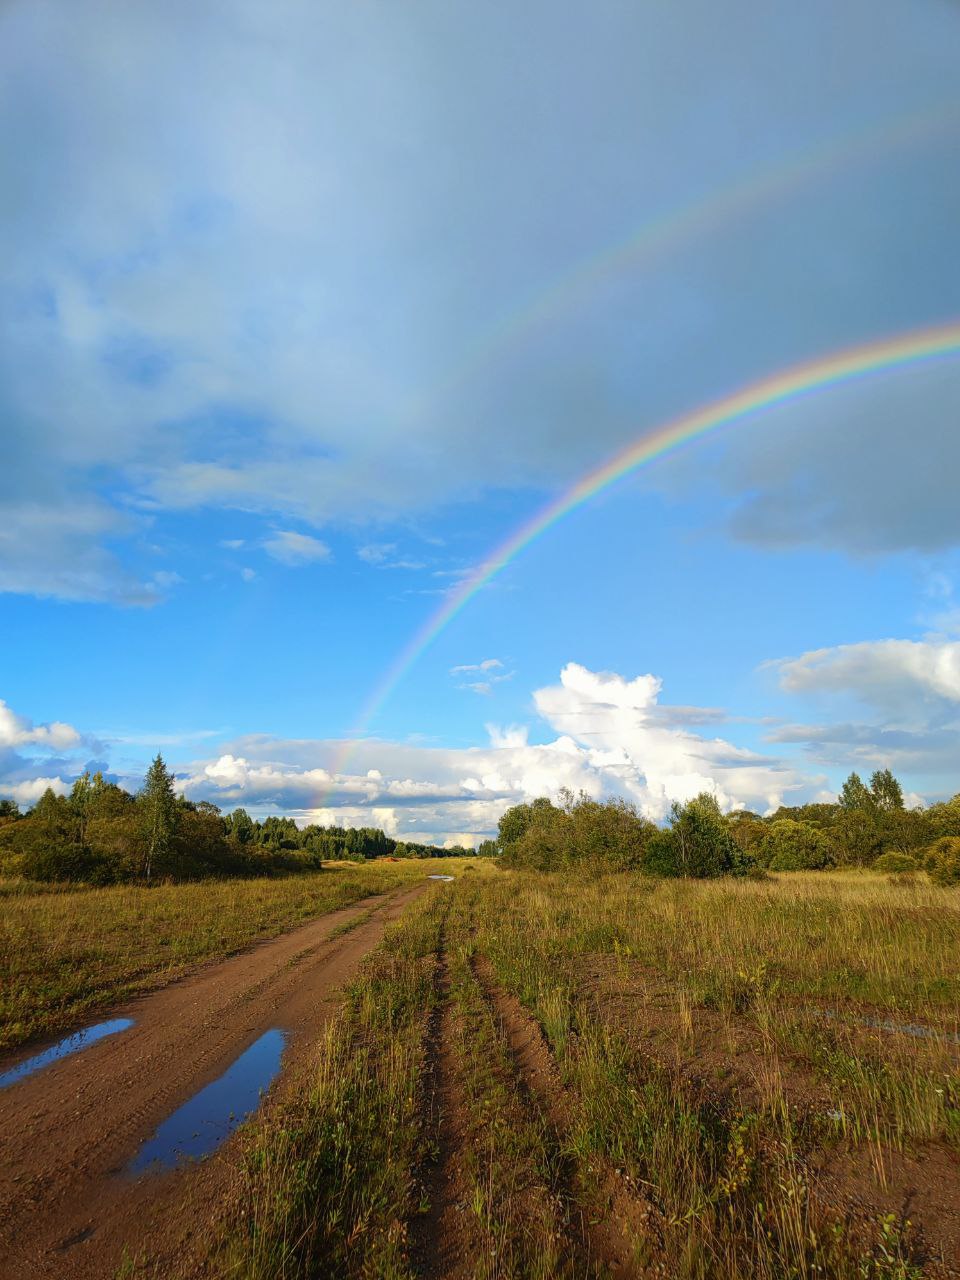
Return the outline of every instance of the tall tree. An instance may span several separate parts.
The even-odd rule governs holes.
[[[69,802],[75,818],[77,843],[82,846],[87,844],[87,829],[93,798],[93,785],[89,771],[86,771],[75,780],[69,798]],[[98,775],[100,779],[102,784],[102,775]]]
[[[145,879],[149,882],[155,867],[163,862],[169,853],[176,827],[177,806],[174,788],[174,776],[167,769],[159,751],[145,776],[144,784],[139,796],[145,841],[145,851],[143,869]]]
[[[843,784],[839,798],[839,804],[842,809],[849,811],[863,810],[870,811],[873,807],[873,797],[870,791],[856,772],[852,772]]]
[[[889,769],[873,772],[870,783],[870,790],[872,798],[877,807],[887,812],[902,811],[905,807],[901,785]]]
[[[254,841],[256,834],[256,826],[244,808],[238,808],[227,818],[228,832],[238,844],[247,844]]]

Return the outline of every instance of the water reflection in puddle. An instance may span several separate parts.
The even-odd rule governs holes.
[[[152,1138],[146,1142],[129,1166],[130,1173],[167,1169],[185,1161],[199,1159],[211,1153],[240,1124],[258,1109],[262,1092],[269,1087],[279,1070],[286,1037],[284,1032],[274,1028],[264,1034],[239,1056],[223,1075],[203,1088],[161,1124]]]
[[[854,1017],[853,1021],[859,1025],[894,1033],[906,1034],[914,1037],[960,1044],[960,1034],[940,1030],[919,1024],[905,1023],[870,1017]],[[845,1021],[844,1017],[836,1012],[824,1009],[820,1011],[821,1016],[833,1021]]]
[[[99,1023],[74,1033],[58,1042],[46,1050],[22,1062],[15,1067],[0,1075],[0,1089],[7,1087],[62,1058],[66,1057],[84,1049],[106,1037],[127,1029],[133,1025],[133,1020],[128,1018],[118,1018]]]

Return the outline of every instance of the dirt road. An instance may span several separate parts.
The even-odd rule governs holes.
[[[288,1033],[280,1087],[290,1068],[305,1057],[334,1006],[337,990],[354,975],[363,957],[379,942],[386,925],[426,888],[420,885],[341,909],[124,1006],[115,1013],[134,1019],[134,1027],[101,1041],[0,1092],[0,1278],[6,1279],[111,1277],[124,1258],[145,1254],[171,1263],[190,1230],[208,1220],[224,1184],[232,1143],[202,1163],[167,1172],[131,1176],[127,1167],[141,1145],[176,1108],[221,1073],[264,1032],[277,1027]],[[0,1072],[29,1055],[23,1052],[0,1063]],[[341,927],[359,919],[355,927],[338,937],[330,937]]]

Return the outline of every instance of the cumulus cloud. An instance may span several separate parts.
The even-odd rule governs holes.
[[[824,765],[888,767],[932,779],[941,778],[948,790],[955,790],[960,770],[960,642],[936,638],[923,640],[889,639],[818,649],[766,665],[777,673],[782,689],[793,695],[826,702],[833,708],[852,708],[872,715],[871,719],[841,719],[826,723],[784,724],[771,729],[766,736],[769,743],[802,745],[809,756]]]
[[[32,804],[49,786],[59,795],[68,791],[73,777],[82,770],[84,760],[92,753],[102,753],[104,745],[90,734],[80,732],[70,724],[59,721],[38,724],[13,710],[5,701],[0,700],[0,796],[12,798],[21,804]]]
[[[595,673],[575,663],[563,668],[559,684],[536,691],[536,706],[553,738],[532,744],[527,726],[488,726],[489,745],[456,749],[371,740],[354,741],[346,750],[349,766],[342,766],[346,744],[320,741],[283,741],[264,736],[242,737],[214,760],[200,761],[183,771],[179,784],[188,796],[221,804],[294,811],[303,821],[371,821],[374,813],[390,812],[393,831],[424,839],[458,839],[470,832],[478,841],[491,833],[505,807],[542,795],[556,796],[562,788],[596,797],[624,794],[651,817],[663,819],[673,799],[683,800],[706,789],[725,807],[772,808],[788,797],[810,795],[823,788],[823,778],[806,776],[781,760],[761,756],[717,737],[709,740],[673,723],[659,703],[661,681],[650,674],[629,680],[612,673]]]
[[[847,722],[834,724],[788,724],[771,731],[765,738],[771,743],[801,745],[810,757],[824,767],[839,766],[845,769],[862,769],[887,768],[928,778],[942,778],[950,794],[956,790],[960,776],[960,724],[944,727],[903,727],[875,723]]]
[[[315,537],[294,531],[277,530],[271,537],[264,541],[263,546],[269,556],[288,566],[298,567],[330,559],[331,553],[327,545]]]
[[[68,724],[57,721],[48,724],[34,725],[32,721],[15,713],[4,700],[0,700],[0,749],[5,748],[29,746],[34,747],[47,747],[62,750],[68,750],[81,745],[82,739],[77,730]]]
[[[723,807],[775,808],[789,796],[811,786],[811,780],[784,762],[763,756],[719,738],[704,738],[664,717],[659,703],[662,681],[649,673],[629,680],[615,673],[593,672],[573,662],[562,670],[560,684],[536,691],[534,698],[538,711],[553,728],[564,731],[584,746],[593,762],[650,816],[663,817],[673,800],[685,800],[704,790],[712,792]]]
[[[788,692],[796,694],[821,693],[849,695],[891,714],[914,711],[918,704],[960,706],[960,641],[931,641],[887,639],[814,650],[771,664],[778,673],[781,686]]]
[[[37,777],[21,781],[0,781],[0,794],[5,798],[13,799],[18,805],[29,806],[33,804],[50,788],[57,795],[67,795],[71,784],[58,776],[51,777]]]

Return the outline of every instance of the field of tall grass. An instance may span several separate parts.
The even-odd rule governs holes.
[[[173,979],[201,961],[225,957],[239,949],[371,895],[419,880],[436,865],[414,860],[396,863],[336,864],[324,870],[271,879],[257,878],[150,887],[122,886],[101,889],[39,885],[21,881],[0,881],[0,1049],[11,1048],[31,1039],[69,1029],[90,1012]]]
[[[954,1275],[960,1248],[960,891],[866,873],[788,873],[760,882],[653,881],[631,874],[588,881],[481,867],[413,907],[366,963],[300,1088],[246,1129],[242,1187],[206,1260],[208,1274],[274,1280],[321,1275],[415,1277],[657,1276],[717,1280],[835,1277],[839,1280],[907,1280]]]

